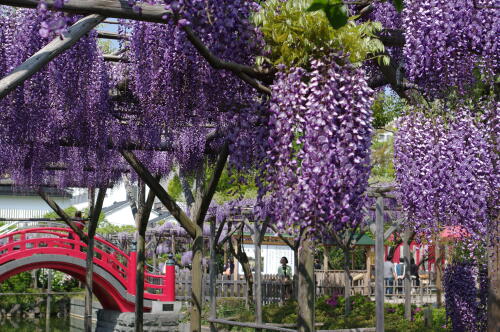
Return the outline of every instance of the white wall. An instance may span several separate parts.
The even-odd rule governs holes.
[[[119,209],[113,210],[111,214],[106,214],[106,220],[112,224],[121,226],[126,225],[130,225],[134,226],[135,224],[130,206],[129,205],[125,205],[125,206]]]
[[[34,196],[28,196],[0,195],[0,217],[10,218],[15,218],[17,217],[11,214],[16,214],[18,218],[38,217],[42,217],[44,214],[52,211],[48,205],[40,197]],[[71,206],[71,198],[53,198],[63,209]]]
[[[292,268],[292,273],[294,273],[294,256],[293,251],[290,247],[283,245],[284,246],[276,245],[261,245],[261,255],[263,259],[263,274],[277,274],[280,265],[280,261],[281,257],[287,257],[288,261],[288,265]],[[255,255],[254,250],[254,246],[249,244],[244,244],[243,248],[249,258],[253,258],[254,260]],[[240,275],[244,273],[240,264],[238,264],[238,272]]]

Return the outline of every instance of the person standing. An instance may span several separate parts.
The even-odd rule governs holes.
[[[384,263],[384,283],[386,288],[385,289],[385,294],[393,294],[393,288],[395,276],[394,266],[391,260],[387,257],[385,262]]]
[[[291,281],[292,275],[291,268],[288,264],[288,260],[285,256],[280,259],[280,264],[281,264],[278,269],[278,277],[280,277],[282,282],[282,301],[285,301],[289,299],[291,295]]]
[[[76,225],[79,229],[83,231],[84,228],[86,224],[85,222],[86,222],[82,217],[82,212],[80,211],[76,211],[75,213]]]
[[[402,293],[403,291],[402,287],[403,285],[403,281],[405,277],[406,270],[406,266],[404,262],[404,257],[400,257],[400,263],[397,264],[396,263],[394,268],[395,270],[397,286],[398,286],[397,289],[398,293]]]
[[[418,266],[415,262],[415,260],[412,256],[410,263],[410,273],[412,281],[415,280],[415,282],[412,282],[412,294],[413,293],[415,289],[413,287],[420,287],[420,280],[418,271],[419,267]]]

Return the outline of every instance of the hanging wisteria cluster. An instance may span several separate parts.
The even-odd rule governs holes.
[[[156,24],[137,22],[132,23],[129,57],[132,63],[129,73],[132,79],[130,86],[139,107],[134,109],[134,120],[149,125],[135,128],[135,137],[146,146],[158,146],[165,142],[169,142],[173,152],[172,156],[182,169],[191,170],[195,168],[208,150],[220,148],[220,142],[217,138],[224,135],[233,112],[246,112],[250,105],[255,104],[255,94],[252,89],[232,74],[212,68],[187,39],[182,27],[188,25],[199,32],[204,43],[213,52],[224,59],[251,65],[254,52],[255,34],[248,23],[249,1],[228,1],[223,3],[212,1],[201,2],[195,1],[182,1],[166,5],[179,17],[183,17],[179,21],[167,17],[169,24]],[[230,124],[234,127],[239,127],[243,122]],[[207,135],[212,137],[207,141]]]
[[[405,8],[403,12],[403,24],[406,40],[404,51],[406,70],[409,79],[423,88],[431,96],[441,96],[452,88],[457,88],[461,93],[475,81],[474,69],[478,68],[488,82],[492,81],[499,68],[499,57],[500,11],[494,8],[476,8],[475,1],[463,0],[454,1],[442,0],[413,0],[405,2]]]
[[[493,104],[484,104],[486,116],[474,115],[473,110],[463,107],[454,114],[428,116],[416,111],[400,119],[395,140],[395,159],[396,177],[401,190],[400,201],[408,216],[409,221],[417,230],[430,238],[431,234],[438,232],[442,226],[458,226],[466,230],[465,239],[471,245],[484,238],[491,220],[492,202],[497,201],[498,177],[498,165],[493,163],[495,155],[488,127],[483,118],[492,116],[496,110]],[[444,113],[451,113],[449,109]]]
[[[0,101],[0,120],[2,124],[0,131],[0,162],[2,174],[9,174],[18,185],[56,184],[61,186],[78,185],[86,186],[106,183],[120,175],[113,167],[117,165],[116,156],[107,152],[109,115],[108,81],[103,59],[97,48],[97,32],[91,32],[69,50],[50,63]],[[19,10],[8,16],[1,16],[2,53],[3,71],[9,72],[41,48],[55,36],[53,34],[41,39],[38,33],[44,19],[34,10]],[[75,22],[77,18],[73,17],[70,21]]]
[[[370,13],[362,17],[361,21],[371,20],[372,21],[377,21],[381,23],[384,29],[380,33],[381,36],[387,35],[388,31],[395,30],[401,30],[402,28],[403,20],[402,13],[397,11],[394,6],[390,1],[382,2],[376,1],[371,4],[373,9]],[[390,61],[397,67],[402,66],[403,54],[403,49],[400,47],[387,47],[386,45],[385,49],[390,57]],[[372,61],[364,62],[364,67],[369,77],[374,77],[382,75],[382,73],[378,67]]]
[[[484,295],[478,299],[479,294],[484,293],[484,286],[481,281],[479,292],[476,286],[476,282],[484,272],[479,272],[476,266],[469,262],[455,262],[446,267],[444,272],[443,283],[445,294],[446,315],[451,322],[453,332],[467,332],[484,331],[486,320],[486,311]]]
[[[300,67],[280,72],[274,85],[270,110],[271,114],[269,124],[270,129],[267,172],[268,194],[272,203],[272,213],[279,228],[310,227],[315,230],[317,234],[326,234],[343,230],[358,225],[362,218],[361,209],[364,205],[364,193],[367,187],[370,170],[371,111],[372,91],[367,85],[364,72],[348,64],[338,65],[346,59],[336,55],[324,59],[312,61],[310,73]]]

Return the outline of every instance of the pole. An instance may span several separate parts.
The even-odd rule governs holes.
[[[50,268],[48,271],[47,282],[47,293],[46,312],[46,331],[49,332],[50,330],[50,324],[51,304],[51,296],[52,280],[53,272]]]
[[[258,225],[258,221],[254,221],[254,236],[255,258],[255,293],[254,297],[255,301],[255,307],[256,311],[255,322],[258,324],[262,324],[262,291],[261,268],[262,270],[261,263],[261,248],[262,238],[263,234],[261,234],[261,230]]]
[[[216,231],[215,219],[212,219],[210,226],[210,264],[209,279],[210,285],[209,289],[210,303],[210,319],[216,319],[216,258],[216,245],[215,241]],[[210,332],[217,332],[215,325],[212,323],[210,323]]]
[[[383,276],[384,260],[384,219],[383,212],[384,208],[383,197],[378,197],[376,201],[376,238],[375,249],[376,253],[375,266],[376,264],[375,273],[376,280],[375,285],[376,309],[376,332],[384,332],[384,280]]]
[[[409,245],[410,235],[410,231],[406,230],[404,234],[403,239],[403,251],[405,267],[404,283],[405,305],[404,303],[405,311],[405,319],[411,321],[411,280],[410,271],[411,267],[410,260],[410,249]]]

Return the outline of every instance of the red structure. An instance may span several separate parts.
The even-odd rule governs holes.
[[[58,270],[68,274],[83,282],[85,281],[85,272],[86,246],[71,229],[60,227],[43,227],[20,230],[6,234],[0,236],[0,283],[12,276],[25,271],[41,268],[48,268]],[[134,300],[136,293],[136,252],[128,254],[100,237],[95,237],[94,275],[94,293],[104,308],[124,312],[134,312]],[[157,275],[145,272],[144,296],[145,300],[175,301],[175,270],[173,265],[167,267],[168,275]],[[151,307],[145,306],[145,310],[149,311]]]

